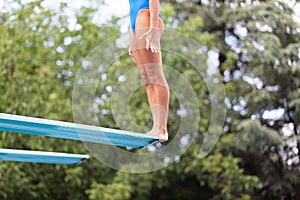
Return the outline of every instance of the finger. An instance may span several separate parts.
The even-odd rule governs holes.
[[[143,40],[144,38],[147,34],[148,33],[143,33],[140,38],[140,40]]]
[[[156,53],[156,50],[154,46],[152,48],[152,52],[155,53]]]
[[[156,43],[156,52],[159,53],[159,45],[160,44]]]
[[[146,49],[148,50],[150,46],[150,41],[148,40],[146,40]]]
[[[153,41],[152,46],[153,52],[156,53],[157,51],[155,45],[155,43]]]
[[[152,52],[154,52],[153,42],[152,41],[150,45],[151,51]]]
[[[151,30],[146,31],[148,32],[143,33],[141,37],[140,38],[141,41],[144,37],[149,37],[149,32],[150,34]]]
[[[155,42],[152,42],[152,52],[153,52],[157,53],[156,52]]]
[[[155,54],[156,53],[158,52],[157,49],[157,42],[154,42],[153,45]]]
[[[157,53],[158,53],[157,47],[154,45],[154,52]]]
[[[140,38],[140,40],[143,40],[145,36],[144,33]]]

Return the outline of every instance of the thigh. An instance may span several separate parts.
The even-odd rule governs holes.
[[[145,40],[140,40],[141,35],[149,30],[150,26],[150,14],[149,9],[142,9],[139,13],[137,17],[136,24],[136,28],[135,33],[131,32],[130,33],[130,38],[131,54],[135,61],[138,66],[143,65],[148,63],[148,64],[152,63],[161,64],[162,62],[161,57],[161,53],[154,53],[149,50],[146,49],[146,44]],[[159,18],[159,22],[158,26],[161,30],[160,29],[161,34],[163,33],[164,25],[164,24],[161,18]]]
[[[161,66],[162,62],[161,54],[160,52],[156,53],[155,52],[151,52],[151,50],[141,49],[137,49],[139,50],[132,51],[132,53],[131,54],[134,59],[137,66],[146,65],[144,66],[148,65],[155,64],[155,65],[160,64]]]

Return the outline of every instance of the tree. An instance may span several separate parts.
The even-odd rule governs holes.
[[[224,140],[235,138],[231,148],[224,146],[225,152],[233,152],[235,156],[242,157],[242,165],[247,174],[257,175],[262,182],[254,196],[258,198],[294,198],[298,195],[297,190],[299,185],[297,181],[299,166],[299,145],[298,141],[299,129],[299,43],[300,36],[299,31],[299,25],[293,18],[294,10],[283,1],[226,1],[212,0],[210,1],[185,1],[181,3],[170,1],[180,14],[179,27],[194,16],[200,17],[203,22],[203,28],[199,28],[197,33],[206,35],[208,31],[214,39],[213,45],[219,56],[219,69],[222,74],[227,93],[226,103],[229,110],[229,114],[226,123]],[[275,115],[281,112],[280,117],[270,116],[266,114]]]
[[[66,4],[61,4],[60,9],[56,11],[47,9],[42,6],[42,1],[35,1],[23,4],[19,1],[11,1],[6,4],[17,6],[8,10],[1,10],[0,37],[0,71],[1,75],[0,88],[1,93],[0,102],[0,112],[28,116],[67,121],[72,121],[72,84],[74,75],[79,67],[86,53],[90,51],[96,41],[100,41],[112,32],[119,30],[116,25],[101,26],[103,36],[99,35],[99,26],[91,22],[91,16],[95,10],[83,6],[76,14],[76,20],[77,28],[73,29],[69,24],[69,19],[65,13],[68,8]],[[66,199],[86,199],[87,195],[84,191],[89,188],[93,179],[105,184],[115,172],[95,160],[90,160],[84,165],[77,167],[7,162],[0,162],[0,199]],[[0,141],[2,148],[30,149],[34,150],[79,153],[87,153],[80,142],[68,141],[64,140],[13,133],[1,132]]]

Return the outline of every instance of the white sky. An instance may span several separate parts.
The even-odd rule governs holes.
[[[127,32],[130,24],[129,13],[129,0],[106,0],[106,2],[104,6],[103,4],[97,12],[97,14],[94,18],[95,23],[101,23],[99,24],[106,22],[113,15],[120,17],[128,16],[120,23],[122,23],[121,28],[121,32]],[[74,16],[75,12],[73,11],[79,9],[82,5],[88,6],[92,5],[93,2],[92,2],[88,0],[44,0],[42,5],[46,7],[51,9],[55,9],[59,8],[59,4],[63,2],[63,3],[67,3],[67,4],[70,9],[68,9],[66,14],[70,17],[70,22],[72,27],[73,20],[72,22],[72,16]],[[0,0],[0,10],[4,5],[4,1],[6,0]],[[22,0],[22,2],[30,2],[35,0]],[[97,7],[100,5],[96,5]]]
[[[106,1],[105,5],[101,6],[98,12],[97,21],[98,23],[102,23],[106,21],[113,15],[117,16],[122,17],[129,15],[129,1],[127,0],[106,0]],[[42,5],[48,8],[54,9],[59,8],[59,4],[63,2],[63,3],[67,3],[68,7],[71,8],[68,13],[65,13],[70,16],[74,15],[74,11],[73,13],[72,10],[76,10],[80,8],[80,7],[84,5],[88,5],[88,6],[92,4],[91,1],[85,0],[44,0]],[[121,24],[126,25],[126,29],[128,27],[130,22],[129,17]],[[0,0],[0,10],[4,5],[4,1],[6,0]],[[22,2],[29,2],[34,0],[22,0]]]
[[[106,4],[112,8],[111,13],[115,13],[113,14],[120,13],[125,14],[129,12],[129,4],[128,0],[110,0],[108,1],[106,0]],[[54,8],[58,3],[62,2],[69,3],[67,4],[75,8],[79,8],[82,5],[86,4],[89,1],[79,0],[44,0],[44,5],[46,5],[48,7]],[[4,5],[4,1],[6,0],[0,0],[0,7]],[[33,0],[31,0],[23,0],[23,2],[29,2]]]
[[[102,6],[104,7],[100,10],[99,10],[103,16],[109,16],[114,15],[119,16],[123,16],[127,14],[129,14],[129,1],[127,0],[106,0],[106,6]],[[44,0],[44,5],[50,8],[54,8],[58,3],[59,2],[64,2],[68,4],[68,6],[72,7],[73,8],[79,8],[83,5],[88,5],[89,3],[89,1],[85,0]],[[23,0],[26,1],[31,1],[29,0]],[[4,0],[0,0],[0,2],[2,1]]]

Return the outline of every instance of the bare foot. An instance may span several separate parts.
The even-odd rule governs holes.
[[[146,135],[153,135],[158,131],[160,130],[157,128],[153,128],[148,132],[147,131]]]
[[[163,128],[161,129],[153,129],[145,134],[148,134],[146,135],[158,136],[159,138],[159,142],[164,142],[168,141],[168,132],[165,132],[167,131]]]

